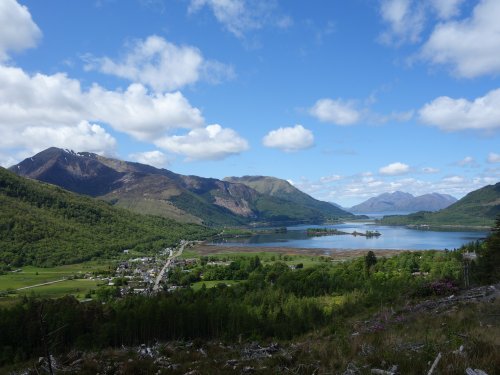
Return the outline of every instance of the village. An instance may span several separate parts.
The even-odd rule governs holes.
[[[164,291],[174,291],[181,286],[168,282],[169,272],[175,268],[179,268],[184,271],[189,272],[189,267],[195,265],[199,260],[195,258],[179,258],[185,248],[193,246],[196,242],[182,240],[177,248],[166,248],[159,252],[158,255],[149,257],[137,257],[119,261],[115,268],[108,271],[110,272],[96,274],[88,273],[83,276],[87,279],[101,281],[103,286],[115,287],[115,297],[121,297],[132,294],[145,295],[150,295]],[[129,250],[124,250],[123,254],[129,254]]]

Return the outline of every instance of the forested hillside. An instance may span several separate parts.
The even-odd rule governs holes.
[[[17,266],[29,264],[43,266],[74,263],[100,257],[108,257],[126,249],[134,249],[144,251],[151,251],[174,245],[181,239],[197,239],[212,235],[213,231],[195,224],[183,224],[163,218],[136,214],[123,209],[116,208],[103,201],[77,195],[52,185],[20,177],[0,167],[0,264],[10,264]]]

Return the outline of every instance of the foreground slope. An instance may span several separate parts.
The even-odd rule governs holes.
[[[380,221],[384,224],[407,225],[446,225],[469,226],[493,226],[495,220],[500,214],[500,182],[493,185],[489,185],[472,192],[448,207],[437,212],[419,212],[405,216],[401,215],[387,216]]]
[[[355,213],[372,213],[398,211],[414,212],[419,211],[437,211],[445,208],[457,201],[455,198],[450,195],[435,193],[426,194],[416,197],[408,193],[397,191],[392,193],[384,193],[375,197],[373,197],[361,203],[350,208],[349,211]]]
[[[153,214],[186,222],[201,223],[212,225],[243,225],[252,222],[276,223],[281,224],[307,222],[319,222],[334,218],[353,216],[347,212],[340,210],[325,202],[320,202],[297,190],[301,199],[290,199],[282,194],[255,190],[247,184],[202,177],[180,175],[167,170],[141,164],[112,159],[85,152],[76,153],[72,151],[55,148],[50,148],[10,168],[11,171],[23,176],[51,183],[75,192],[105,199],[116,205],[141,213]]]
[[[158,217],[140,215],[114,207],[105,202],[82,196],[66,191],[58,187],[20,177],[0,167],[0,254],[0,263],[11,264],[18,266],[26,264],[39,265],[51,265],[81,262],[93,258],[113,255],[126,249],[135,249],[143,251],[158,250],[175,244],[181,239],[200,239],[213,233],[208,228],[192,224],[184,224]]]

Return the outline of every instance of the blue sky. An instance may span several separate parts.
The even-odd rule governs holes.
[[[0,165],[9,166],[48,147],[55,146],[142,162],[182,173],[218,178],[246,175],[270,175],[289,180],[299,188],[317,198],[351,206],[379,193],[400,190],[416,194],[435,192],[452,194],[458,199],[470,191],[499,181],[500,173],[500,3],[496,0],[353,0],[349,1],[205,0],[105,0],[74,1],[2,0],[0,4],[0,129]]]

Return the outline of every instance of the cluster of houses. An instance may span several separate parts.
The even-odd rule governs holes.
[[[135,294],[141,294],[148,295],[154,293],[154,287],[155,283],[160,283],[160,285],[168,286],[168,290],[174,290],[180,287],[176,285],[170,285],[167,283],[168,277],[168,272],[160,272],[165,265],[168,259],[170,259],[169,268],[180,267],[183,269],[188,268],[196,264],[198,260],[194,259],[172,258],[174,250],[170,248],[166,248],[156,257],[145,257],[133,258],[120,262],[112,273],[107,275],[98,275],[86,274],[85,278],[97,280],[101,281],[104,285],[119,287],[120,295]],[[165,290],[161,286],[158,290]],[[123,253],[128,254],[127,249]],[[161,280],[157,280],[160,276]]]

